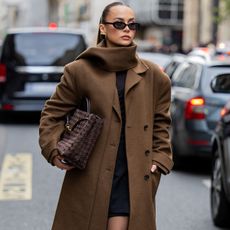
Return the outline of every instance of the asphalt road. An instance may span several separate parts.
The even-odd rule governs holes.
[[[203,171],[196,167],[195,160],[191,162],[186,162],[184,163],[189,164],[190,170],[185,169],[178,171],[173,170],[172,173],[166,176],[163,176],[158,190],[157,197],[157,210],[158,230],[216,230],[221,228],[214,227],[211,218],[209,189],[210,187],[210,178],[208,169]],[[193,164],[194,168],[192,171],[191,169]]]
[[[0,177],[0,230],[49,230],[51,226],[64,174],[64,172],[56,168],[49,165],[41,155],[38,143],[38,124],[37,119],[31,121],[30,117],[23,116],[16,122],[0,123],[0,168],[1,172]],[[199,163],[196,158],[195,160],[184,163],[184,168],[180,170],[173,170],[170,175],[164,176],[163,175],[157,195],[157,220],[158,230],[215,230],[220,229],[214,227],[211,220],[209,201],[209,169],[203,166],[208,163],[204,161]],[[6,160],[10,155],[12,160]],[[20,179],[20,184],[16,182]],[[17,186],[21,185],[20,190]],[[31,164],[31,168],[27,166]]]

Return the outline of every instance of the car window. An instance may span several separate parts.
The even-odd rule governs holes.
[[[174,86],[175,85],[181,87],[190,88],[194,88],[195,86],[196,80],[198,75],[197,74],[197,73],[200,68],[200,66],[196,64],[193,64],[187,63],[185,64],[184,64],[180,71],[175,76],[174,75],[172,81]]]
[[[13,61],[15,65],[20,66],[27,65],[36,66],[43,65],[41,66],[48,65],[63,66],[69,62],[74,60],[86,47],[82,37],[79,35],[74,34],[54,33],[24,33],[20,34],[10,35],[6,41],[5,46],[7,46],[4,52],[5,62],[9,61]]]
[[[228,74],[221,74],[215,77],[211,82],[211,87],[214,92],[225,93],[230,93],[230,73]]]
[[[205,77],[202,82],[203,91],[207,94],[213,93],[213,90],[211,88],[211,83],[214,78],[218,78],[218,76],[226,75],[230,75],[230,65],[229,67],[219,66],[211,66],[213,67],[208,67],[205,72]]]
[[[174,72],[180,63],[178,62],[172,61],[174,62],[172,62],[166,66],[164,71],[165,71],[166,74],[171,78]]]

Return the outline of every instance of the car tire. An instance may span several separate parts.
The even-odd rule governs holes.
[[[211,200],[211,209],[212,219],[215,225],[219,227],[230,227],[230,221],[229,217],[230,209],[230,204],[227,199],[226,196],[223,184],[222,169],[221,161],[220,156],[218,152],[218,150],[216,150],[214,156],[212,168],[211,185],[211,192],[210,196]]]

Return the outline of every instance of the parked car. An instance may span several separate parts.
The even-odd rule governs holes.
[[[74,60],[80,53],[86,49],[87,45],[83,33],[76,30],[60,28],[55,29],[43,28],[20,28],[9,30],[4,40],[0,60],[0,86],[2,89],[2,94],[0,100],[0,111],[41,111],[45,101],[50,97],[59,81],[64,69],[64,65]]]
[[[172,103],[171,107],[172,123],[172,143],[174,150],[175,164],[179,158],[190,156],[198,156],[211,158],[211,148],[212,150],[211,137],[213,132],[220,117],[219,113],[221,109],[225,104],[229,98],[229,94],[217,91],[213,88],[214,82],[220,82],[224,79],[230,77],[230,63],[212,61],[195,56],[194,57],[190,56],[183,61],[177,68],[172,77]]]
[[[230,227],[230,166],[230,101],[229,100],[221,112],[221,118],[218,124],[212,137],[212,151],[213,155],[212,162],[211,187],[210,193],[211,209],[212,219],[215,225],[219,227]],[[229,84],[224,88],[230,96],[230,75],[227,80]],[[223,88],[220,88],[217,83],[217,88],[223,92]]]
[[[165,70],[164,69],[169,62],[170,62],[171,58],[171,56],[167,54],[151,52],[142,52],[144,51],[140,52],[139,50],[138,55],[140,58],[145,59],[154,63],[158,65],[159,66],[161,70]]]
[[[186,56],[184,54],[176,53],[171,56],[170,62],[167,63],[164,68],[164,72],[170,77],[168,78],[172,78],[172,76],[179,65],[184,61]]]

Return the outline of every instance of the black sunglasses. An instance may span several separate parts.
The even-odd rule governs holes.
[[[138,23],[132,22],[127,24],[123,22],[119,21],[115,21],[117,22],[105,22],[102,24],[109,24],[113,25],[113,27],[119,30],[123,30],[127,25],[129,29],[132,30],[137,30],[140,26],[140,24]]]

